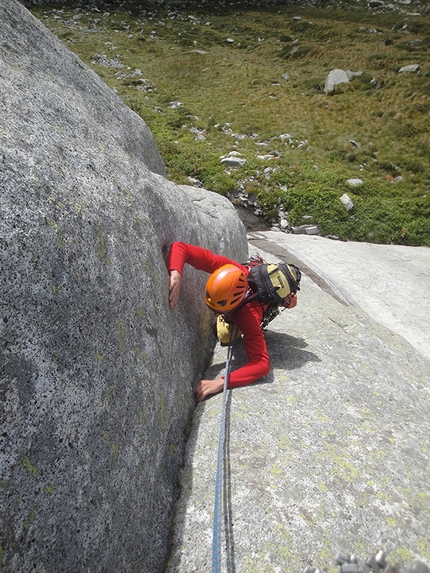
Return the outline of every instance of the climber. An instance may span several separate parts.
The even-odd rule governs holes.
[[[247,302],[251,290],[247,282],[251,267],[232,260],[224,256],[215,254],[204,248],[181,242],[173,242],[168,256],[169,284],[169,302],[171,307],[176,306],[179,296],[183,270],[185,263],[210,274],[205,290],[205,302],[218,315],[222,315],[229,323],[233,323],[243,336],[243,341],[248,360],[247,364],[230,373],[228,389],[247,385],[266,375],[270,370],[270,362],[265,340],[261,325],[265,313],[271,305],[254,296]],[[222,391],[224,384],[224,377],[211,380],[201,379],[196,388],[196,398],[199,403],[208,396]],[[291,308],[296,305],[297,298],[296,293],[300,279],[300,272],[293,266],[295,281],[288,290],[288,294],[279,305]]]

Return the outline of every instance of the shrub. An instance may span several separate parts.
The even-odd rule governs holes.
[[[339,194],[332,190],[323,188],[317,184],[305,184],[286,191],[281,194],[284,206],[289,213],[290,223],[293,225],[299,225],[303,224],[303,216],[312,216],[313,220],[319,225],[323,233],[330,234],[334,234],[339,227],[339,223],[345,223],[350,216],[339,199]]]
[[[407,124],[402,124],[398,125],[396,131],[396,135],[399,137],[410,138],[414,137],[420,133],[420,130],[414,125],[410,123],[405,123]]]
[[[313,51],[313,47],[308,45],[298,46],[294,46],[288,45],[275,52],[276,57],[281,58],[287,60],[294,60],[299,59],[309,54]]]
[[[393,176],[397,174],[398,170],[397,166],[393,164],[389,161],[380,161],[377,166],[380,170],[388,174]]]
[[[415,173],[422,173],[426,170],[425,169],[422,163],[418,161],[414,160],[413,160],[404,159],[399,161],[399,166],[410,172]]]

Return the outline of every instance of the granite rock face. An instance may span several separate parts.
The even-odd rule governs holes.
[[[228,391],[226,405],[226,437],[224,461],[221,570],[234,572],[297,573],[321,571],[341,573],[336,554],[357,555],[361,564],[370,556],[382,550],[399,573],[413,560],[429,564],[430,498],[428,485],[430,478],[430,362],[403,338],[375,321],[363,310],[340,302],[322,290],[304,273],[297,308],[283,312],[269,326],[266,336],[272,369],[269,375],[250,386]],[[218,441],[223,399],[219,394],[198,405],[189,441],[174,529],[172,555],[165,573],[191,573],[211,570],[213,523]],[[217,347],[212,365],[205,376],[214,379],[225,371],[227,348]],[[246,361],[240,341],[233,352],[233,370]],[[386,568],[357,568],[344,565],[343,571],[382,571]],[[269,262],[277,258],[260,250],[260,254]]]
[[[194,401],[193,388],[204,370],[212,353],[211,316],[201,297],[205,276],[187,267],[180,304],[172,311],[168,305],[168,275],[164,261],[171,241],[183,240],[201,245],[234,258],[244,258],[247,250],[245,231],[229,201],[206,190],[174,185],[166,179],[164,165],[148,127],[88,68],[15,0],[4,0],[0,7],[0,181],[1,203],[0,347],[1,407],[0,413],[1,553],[3,571],[132,571],[159,572],[165,561],[178,475]]]

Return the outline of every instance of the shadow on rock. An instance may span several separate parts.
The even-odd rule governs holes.
[[[309,362],[321,362],[319,356],[312,352],[306,350],[307,344],[304,339],[292,336],[281,332],[271,331],[267,331],[265,336],[271,363],[271,372],[253,384],[265,384],[272,383],[274,379],[273,369],[280,370],[294,370],[299,369]],[[232,372],[239,368],[247,363],[247,356],[241,339],[235,343],[233,351],[231,370]],[[207,379],[212,379],[220,376],[225,372],[226,362],[217,362],[209,367],[203,376]]]
[[[314,353],[306,350],[308,343],[302,338],[298,338],[281,332],[271,331],[267,331],[265,335],[267,345],[271,362],[271,369],[291,370],[300,368],[309,362],[321,362],[321,359]]]

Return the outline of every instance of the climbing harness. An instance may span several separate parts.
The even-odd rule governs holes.
[[[223,390],[222,410],[219,434],[217,464],[215,488],[214,513],[213,526],[212,561],[212,573],[220,573],[221,569],[221,545],[222,523],[223,484],[224,478],[223,474],[224,466],[225,439],[226,421],[226,405],[227,389],[230,372],[234,341],[230,340],[227,353],[226,367]]]

